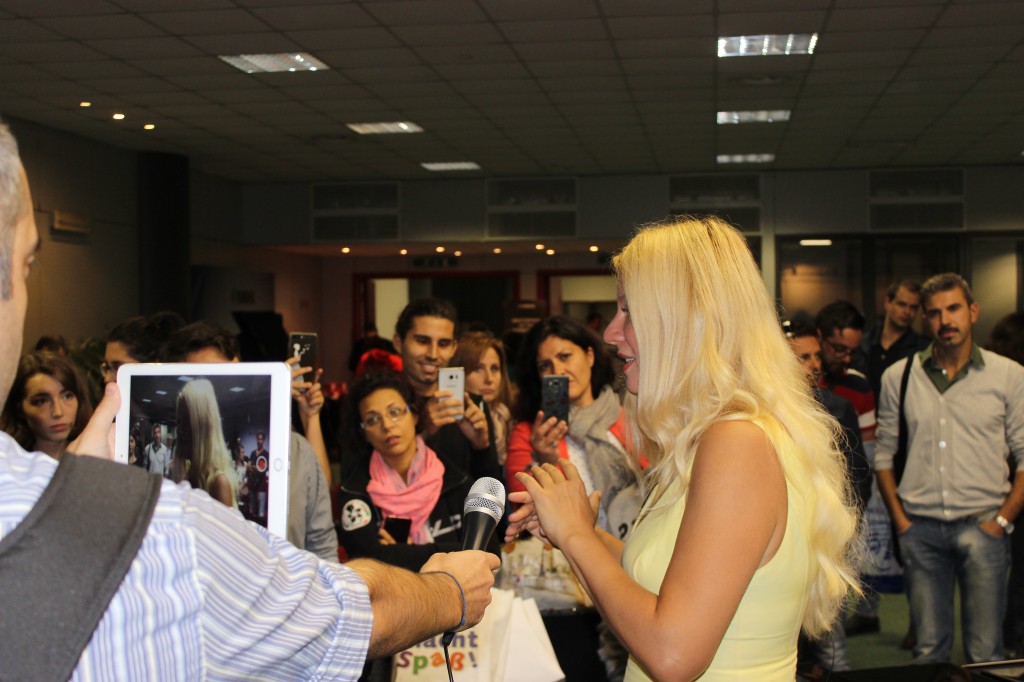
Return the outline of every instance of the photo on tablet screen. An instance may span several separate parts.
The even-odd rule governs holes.
[[[247,518],[284,537],[286,532],[288,455],[290,423],[290,372],[284,363],[227,363],[219,364],[149,364],[123,365],[117,376],[123,402],[117,418],[115,451],[118,460],[203,490],[227,506],[236,508]]]

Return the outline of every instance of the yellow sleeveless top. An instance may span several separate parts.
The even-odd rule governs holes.
[[[781,545],[770,561],[755,572],[709,668],[699,679],[703,682],[748,680],[760,682],[793,681],[796,675],[797,641],[810,590],[811,558],[807,542],[807,520],[802,518],[794,490],[787,484],[787,525]],[[622,565],[630,576],[648,590],[658,594],[672,554],[685,506],[685,496],[681,495],[672,504],[650,504],[656,495],[652,494],[640,513],[639,519],[626,541],[622,556]],[[624,682],[638,682],[652,680],[634,658],[630,656]],[[665,497],[670,500],[677,492],[678,482],[673,482]],[[687,645],[686,640],[678,642],[681,648]]]

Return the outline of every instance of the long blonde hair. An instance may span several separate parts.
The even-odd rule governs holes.
[[[193,487],[209,492],[215,478],[219,475],[225,475],[231,486],[232,498],[237,499],[237,483],[232,460],[224,439],[219,408],[212,384],[208,379],[192,379],[182,388],[177,399],[177,438],[175,443],[174,458],[176,465],[175,479],[180,481],[186,476]],[[187,473],[184,462],[188,462]]]
[[[686,218],[675,222],[643,226],[612,263],[625,294],[640,351],[638,396],[628,396],[625,406],[637,428],[638,447],[650,459],[649,481],[664,491],[674,479],[681,479],[680,491],[686,490],[692,462],[702,436],[715,422],[737,419],[758,421],[779,457],[784,475],[809,527],[808,543],[814,558],[810,599],[803,623],[804,630],[812,636],[828,630],[847,592],[858,589],[849,551],[857,529],[857,517],[839,441],[841,428],[817,403],[781,330],[779,319],[743,236],[718,218]]]

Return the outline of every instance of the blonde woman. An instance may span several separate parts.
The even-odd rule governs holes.
[[[237,484],[234,474],[234,467],[223,436],[220,413],[213,386],[208,379],[194,379],[185,384],[177,397],[177,437],[172,460],[171,477],[177,482],[187,480],[192,487],[204,490],[213,498],[232,508],[236,508]]]
[[[547,464],[520,476],[528,491],[510,496],[525,505],[510,517],[509,538],[524,528],[540,533],[561,548],[604,617],[631,654],[625,680],[794,680],[798,637],[801,627],[812,637],[828,630],[845,596],[856,586],[847,551],[855,534],[856,516],[837,439],[838,425],[816,404],[780,329],[777,315],[742,235],[721,221],[708,217],[643,228],[613,261],[619,284],[618,311],[604,334],[626,364],[627,409],[651,466],[646,479],[652,490],[625,545],[593,527],[598,496],[588,500],[575,467],[562,461],[562,470]]]

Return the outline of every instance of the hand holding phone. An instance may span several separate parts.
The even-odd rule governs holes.
[[[456,421],[462,421],[465,405],[465,371],[463,367],[447,367],[440,370],[439,374],[438,387],[440,391],[446,391],[450,392],[450,397],[444,398],[445,402],[458,400],[461,408],[460,412],[454,416]],[[454,405],[449,405],[449,408],[454,407]]]
[[[318,337],[317,333],[296,332],[289,334],[288,349],[289,358],[295,357],[299,358],[298,367],[315,367],[317,362],[317,355]],[[296,382],[307,382],[306,374],[301,374],[294,378]]]
[[[545,421],[555,416],[559,421],[564,421],[568,424],[569,414],[568,375],[551,375],[542,377],[542,393],[541,408],[544,414]]]

